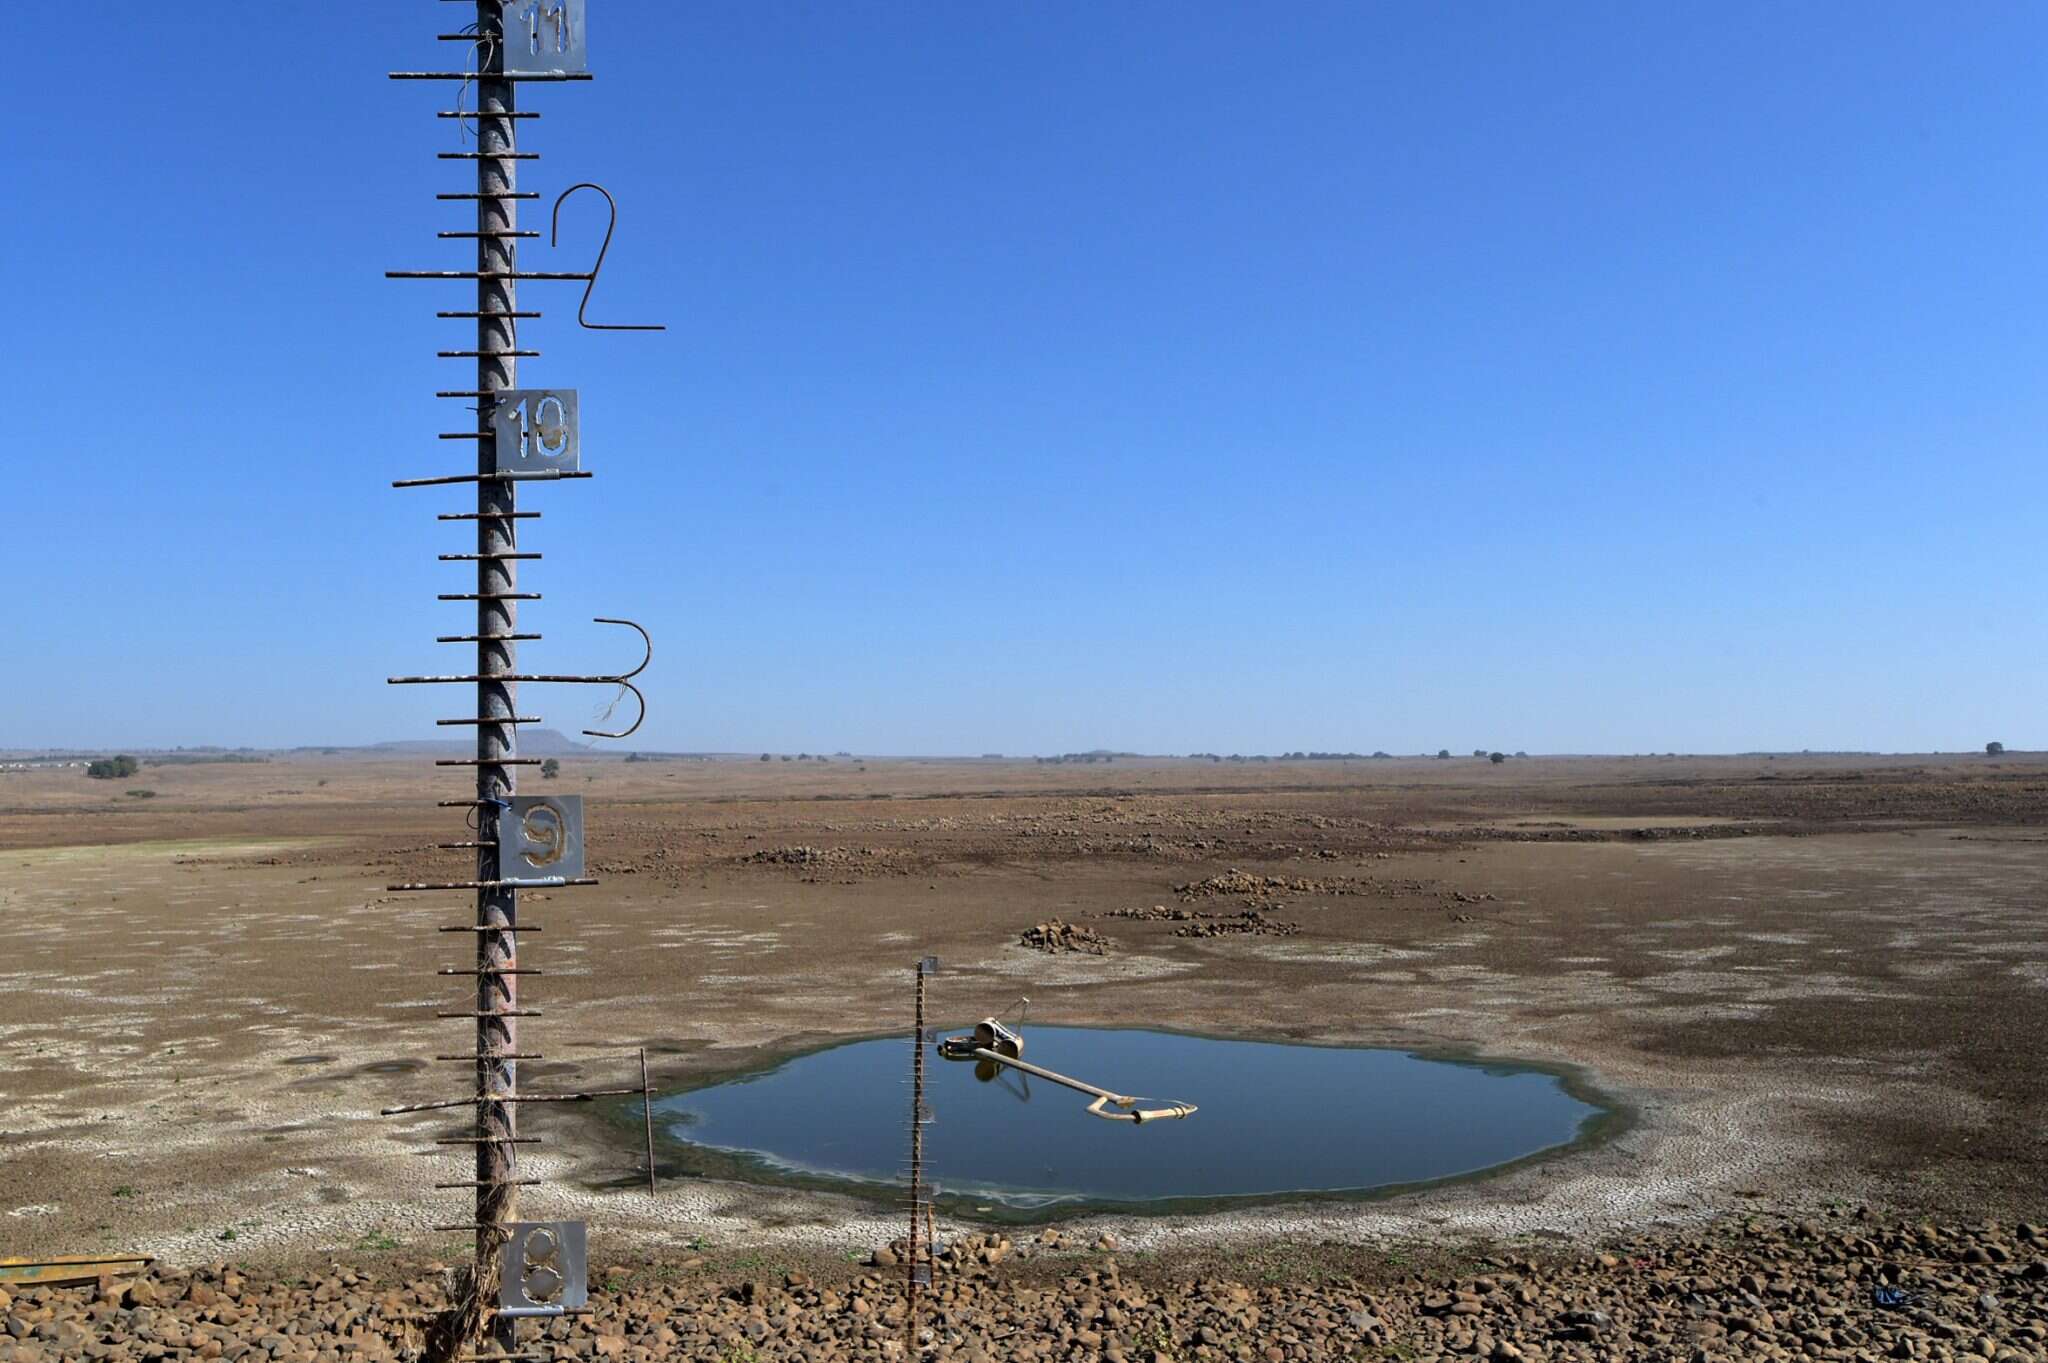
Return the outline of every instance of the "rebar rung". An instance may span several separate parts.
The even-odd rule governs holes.
[[[544,272],[511,270],[505,271],[473,271],[385,271],[385,277],[392,279],[428,279],[469,280],[492,279],[577,281],[588,281],[592,276],[587,272]]]
[[[487,482],[549,481],[592,478],[594,474],[587,471],[565,471],[552,469],[532,472],[499,472],[438,476],[425,478],[394,480],[390,485],[395,488],[402,488]]]
[[[521,83],[532,82],[588,81],[593,78],[591,73],[551,72],[493,72],[483,73],[489,80]],[[436,72],[420,72],[403,71],[387,73],[387,78],[395,80],[456,80],[468,83],[479,81],[479,73],[474,71]]]
[[[460,1055],[438,1055],[433,1058],[438,1062],[487,1063],[496,1063],[514,1061],[539,1060],[545,1057],[539,1053],[512,1053],[508,1054],[488,1053],[479,1055],[473,1053]]]
[[[512,520],[537,519],[542,518],[543,513],[536,511],[494,511],[484,512],[439,513],[436,520],[447,521]]]
[[[543,557],[542,553],[529,551],[515,552],[475,553],[445,553],[437,555],[438,561],[484,561],[507,560],[538,560]]]
[[[437,1189],[522,1186],[539,1186],[543,1180],[533,1179],[522,1180],[475,1180],[437,1183],[433,1186]]]
[[[538,932],[542,930],[539,925],[519,924],[506,924],[502,925],[460,925],[440,927],[436,930],[445,933],[462,932]]]

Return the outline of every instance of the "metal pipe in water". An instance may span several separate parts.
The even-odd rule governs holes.
[[[1135,1109],[1141,1098],[1117,1094],[1111,1091],[986,1048],[979,1048],[971,1052],[976,1058],[1011,1067],[1046,1080],[1095,1097],[1087,1109],[1091,1114],[1110,1120],[1129,1121],[1135,1123],[1163,1119],[1182,1119],[1199,1111],[1193,1104],[1175,1104],[1155,1109]],[[1103,1111],[1105,1103],[1136,1110],[1124,1112]]]

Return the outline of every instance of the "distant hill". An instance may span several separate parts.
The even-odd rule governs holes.
[[[536,757],[605,756],[623,757],[630,750],[612,745],[603,745],[593,741],[579,742],[551,728],[521,728],[516,748],[520,756]],[[358,750],[399,754],[469,754],[475,751],[474,737],[435,739],[395,740],[368,745]]]

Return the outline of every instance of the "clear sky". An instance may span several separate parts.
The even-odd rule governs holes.
[[[657,636],[644,747],[947,753],[1335,749],[1584,751],[2047,747],[2044,534],[2048,534],[2048,10],[2036,4],[725,4],[590,0],[594,82],[531,91],[527,188],[603,181],[622,207],[593,318],[670,323],[661,336],[577,332],[575,285],[528,284],[525,383],[580,388],[588,482],[532,490],[529,665],[559,672],[623,665],[633,651],[588,617],[630,615]],[[294,744],[427,737],[453,697],[384,686],[386,674],[462,668],[431,636],[466,628],[455,525],[467,488],[393,491],[387,481],[463,467],[437,387],[463,387],[458,284],[384,281],[385,268],[464,268],[464,209],[431,196],[465,186],[447,88],[384,79],[450,61],[464,7],[421,0],[222,0],[214,5],[28,5],[8,19],[9,463],[0,745]],[[575,203],[560,252],[529,244],[529,268],[584,269],[601,215]],[[521,706],[574,731],[591,697],[557,689]]]

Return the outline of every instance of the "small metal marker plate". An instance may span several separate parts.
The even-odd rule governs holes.
[[[503,68],[507,73],[585,73],[588,69],[586,38],[586,0],[503,0],[503,26],[506,46]]]
[[[581,878],[585,866],[583,809],[581,795],[513,796],[498,822],[500,878],[515,882]]]
[[[574,472],[580,469],[577,391],[572,389],[510,389],[497,393],[493,416],[495,465],[498,472]]]
[[[511,1237],[502,1249],[499,1307],[502,1314],[531,1316],[559,1314],[588,1305],[586,1226],[582,1221],[553,1222],[511,1222],[506,1226]]]

